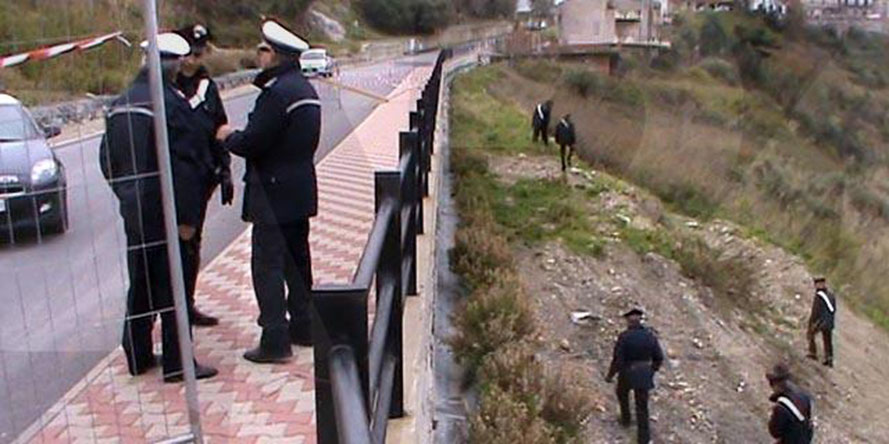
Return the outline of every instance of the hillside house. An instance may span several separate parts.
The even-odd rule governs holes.
[[[662,23],[662,9],[661,2],[657,0],[565,0],[558,6],[558,19],[560,35],[560,45],[565,46],[631,44],[645,44],[659,42],[659,29]]]

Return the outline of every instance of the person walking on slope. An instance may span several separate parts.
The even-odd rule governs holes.
[[[576,141],[575,129],[570,114],[566,114],[560,121],[556,127],[555,134],[556,143],[560,146],[560,152],[562,172],[565,172],[571,165],[571,161]]]
[[[533,132],[532,141],[536,143],[540,137],[548,147],[548,132],[550,121],[553,104],[553,100],[547,100],[546,102],[538,104],[535,108],[532,118],[532,124]]]
[[[615,375],[619,376],[616,391],[620,406],[620,424],[628,428],[632,419],[629,409],[629,392],[633,390],[637,421],[637,443],[642,444],[650,443],[649,411],[648,404],[650,390],[654,388],[654,375],[660,368],[664,359],[663,352],[656,335],[642,324],[643,311],[636,307],[623,315],[627,322],[627,329],[619,336],[614,348],[613,358],[605,381],[611,383]]]
[[[770,435],[777,440],[774,444],[808,444],[812,442],[814,433],[812,422],[812,403],[811,396],[791,381],[791,375],[786,366],[779,364],[765,375],[774,393],[768,399],[774,404],[768,426]]]
[[[835,324],[835,316],[837,307],[835,296],[828,289],[825,277],[817,277],[814,279],[815,291],[815,295],[808,324],[807,336],[809,348],[807,356],[811,359],[818,360],[815,336],[820,332],[823,340],[825,358],[823,364],[828,367],[833,367],[833,347],[832,334]]]

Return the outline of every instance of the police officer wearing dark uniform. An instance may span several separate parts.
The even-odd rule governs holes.
[[[199,326],[212,326],[218,324],[218,319],[202,312],[196,308],[194,296],[201,261],[200,256],[203,227],[209,202],[217,187],[221,187],[221,200],[223,205],[231,205],[233,198],[234,188],[231,180],[230,155],[215,138],[218,127],[229,123],[217,86],[202,63],[211,35],[208,29],[203,25],[195,24],[176,30],[191,44],[192,54],[184,59],[182,67],[176,79],[177,88],[184,93],[196,121],[200,123],[199,129],[203,131],[208,142],[200,146],[208,148],[199,154],[202,163],[211,167],[203,177],[199,186],[202,197],[202,204],[195,234],[192,240],[182,244],[183,269],[189,306],[189,313],[193,324]]]
[[[825,277],[817,277],[814,279],[815,291],[815,295],[808,324],[807,337],[809,346],[808,355],[810,359],[817,360],[816,335],[820,332],[822,336],[824,348],[825,358],[823,364],[829,367],[833,367],[833,347],[832,334],[835,324],[835,316],[837,307],[835,295],[828,290]]]
[[[561,166],[564,173],[567,168],[571,166],[571,159],[576,141],[575,129],[570,114],[566,114],[556,126],[555,135],[556,143],[560,146]]]
[[[100,166],[103,174],[118,199],[127,239],[127,253],[129,284],[126,315],[122,343],[127,359],[129,372],[134,376],[144,373],[158,364],[153,352],[152,331],[156,313],[160,312],[162,331],[164,381],[172,382],[182,381],[182,368],[173,301],[166,242],[169,237],[165,230],[153,120],[154,111],[152,107],[147,68],[143,68],[127,91],[114,101],[106,117],[106,131],[100,147]],[[194,131],[195,123],[183,94],[172,85],[181,59],[190,53],[190,45],[178,34],[168,33],[158,36],[158,46],[162,61],[165,103],[180,241],[187,242],[192,236],[199,217],[200,199],[195,186],[202,167],[195,148],[200,146],[202,135]],[[218,372],[214,369],[196,364],[196,375],[200,379],[212,377]]]
[[[539,104],[535,107],[532,119],[532,124],[533,132],[532,141],[535,142],[541,137],[545,145],[548,145],[548,133],[552,109],[553,103],[551,99],[545,102]]]
[[[627,328],[619,337],[615,346],[612,360],[606,381],[610,383],[616,374],[618,378],[616,393],[620,404],[620,423],[627,428],[630,424],[631,418],[629,407],[629,392],[633,390],[637,421],[637,439],[639,444],[650,443],[649,414],[648,403],[650,390],[654,388],[654,375],[660,368],[664,359],[662,350],[656,335],[642,324],[643,311],[637,308],[631,310],[623,315],[627,322]]]
[[[260,310],[258,323],[262,328],[261,342],[257,348],[247,351],[243,357],[257,363],[285,362],[292,356],[291,344],[312,345],[309,306],[312,281],[311,258],[309,248],[309,218],[317,215],[317,193],[314,158],[319,141],[321,121],[321,104],[314,88],[302,74],[298,60],[299,54],[309,48],[308,44],[278,22],[269,19],[262,24],[263,42],[258,48],[260,65],[263,69],[254,82],[261,90],[246,128],[235,133],[226,125],[220,129],[218,136],[226,148],[247,161],[247,171],[245,175],[244,219],[253,223],[251,268],[254,287]],[[288,292],[285,298],[285,282]]]
[[[779,364],[766,374],[767,379],[773,391],[769,399],[774,404],[768,426],[770,435],[777,440],[775,444],[808,444],[812,442],[814,433],[812,421],[812,397],[791,381],[791,375],[786,366]]]

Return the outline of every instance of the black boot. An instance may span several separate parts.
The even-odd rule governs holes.
[[[289,331],[292,344],[307,347],[311,347],[313,343],[310,324],[309,322],[301,322],[296,324],[291,323]]]
[[[218,371],[215,367],[205,366],[195,362],[195,375],[197,380],[208,379],[218,375]],[[175,383],[182,382],[184,378],[183,372],[181,371],[174,372],[164,376],[164,383]]]
[[[219,320],[217,317],[211,316],[202,312],[195,307],[192,312],[191,317],[192,324],[195,326],[207,327],[211,326],[215,326],[219,324]]]
[[[256,363],[265,364],[280,364],[289,362],[293,355],[293,353],[291,349],[282,350],[275,352],[268,351],[263,349],[261,345],[256,348],[246,351],[243,356],[246,360]]]

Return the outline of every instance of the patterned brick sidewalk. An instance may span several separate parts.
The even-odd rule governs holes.
[[[257,343],[260,331],[254,322],[258,313],[252,289],[249,266],[250,243],[249,229],[203,270],[198,287],[197,299],[204,310],[220,317],[221,326],[195,330],[196,355],[201,361],[219,368],[220,376],[198,384],[203,430],[208,442],[315,443],[314,399],[312,349],[295,347],[295,360],[285,365],[254,365],[242,359],[241,353]],[[316,283],[348,282],[354,271],[373,220],[373,171],[396,168],[398,155],[398,132],[408,127],[408,114],[432,68],[421,67],[413,70],[389,96],[391,101],[381,105],[318,165],[319,216],[312,221],[311,239]],[[21,442],[128,443],[156,441],[187,434],[188,426],[183,385],[162,384],[159,371],[135,378],[128,375],[122,352],[118,349],[106,358],[20,438]]]

